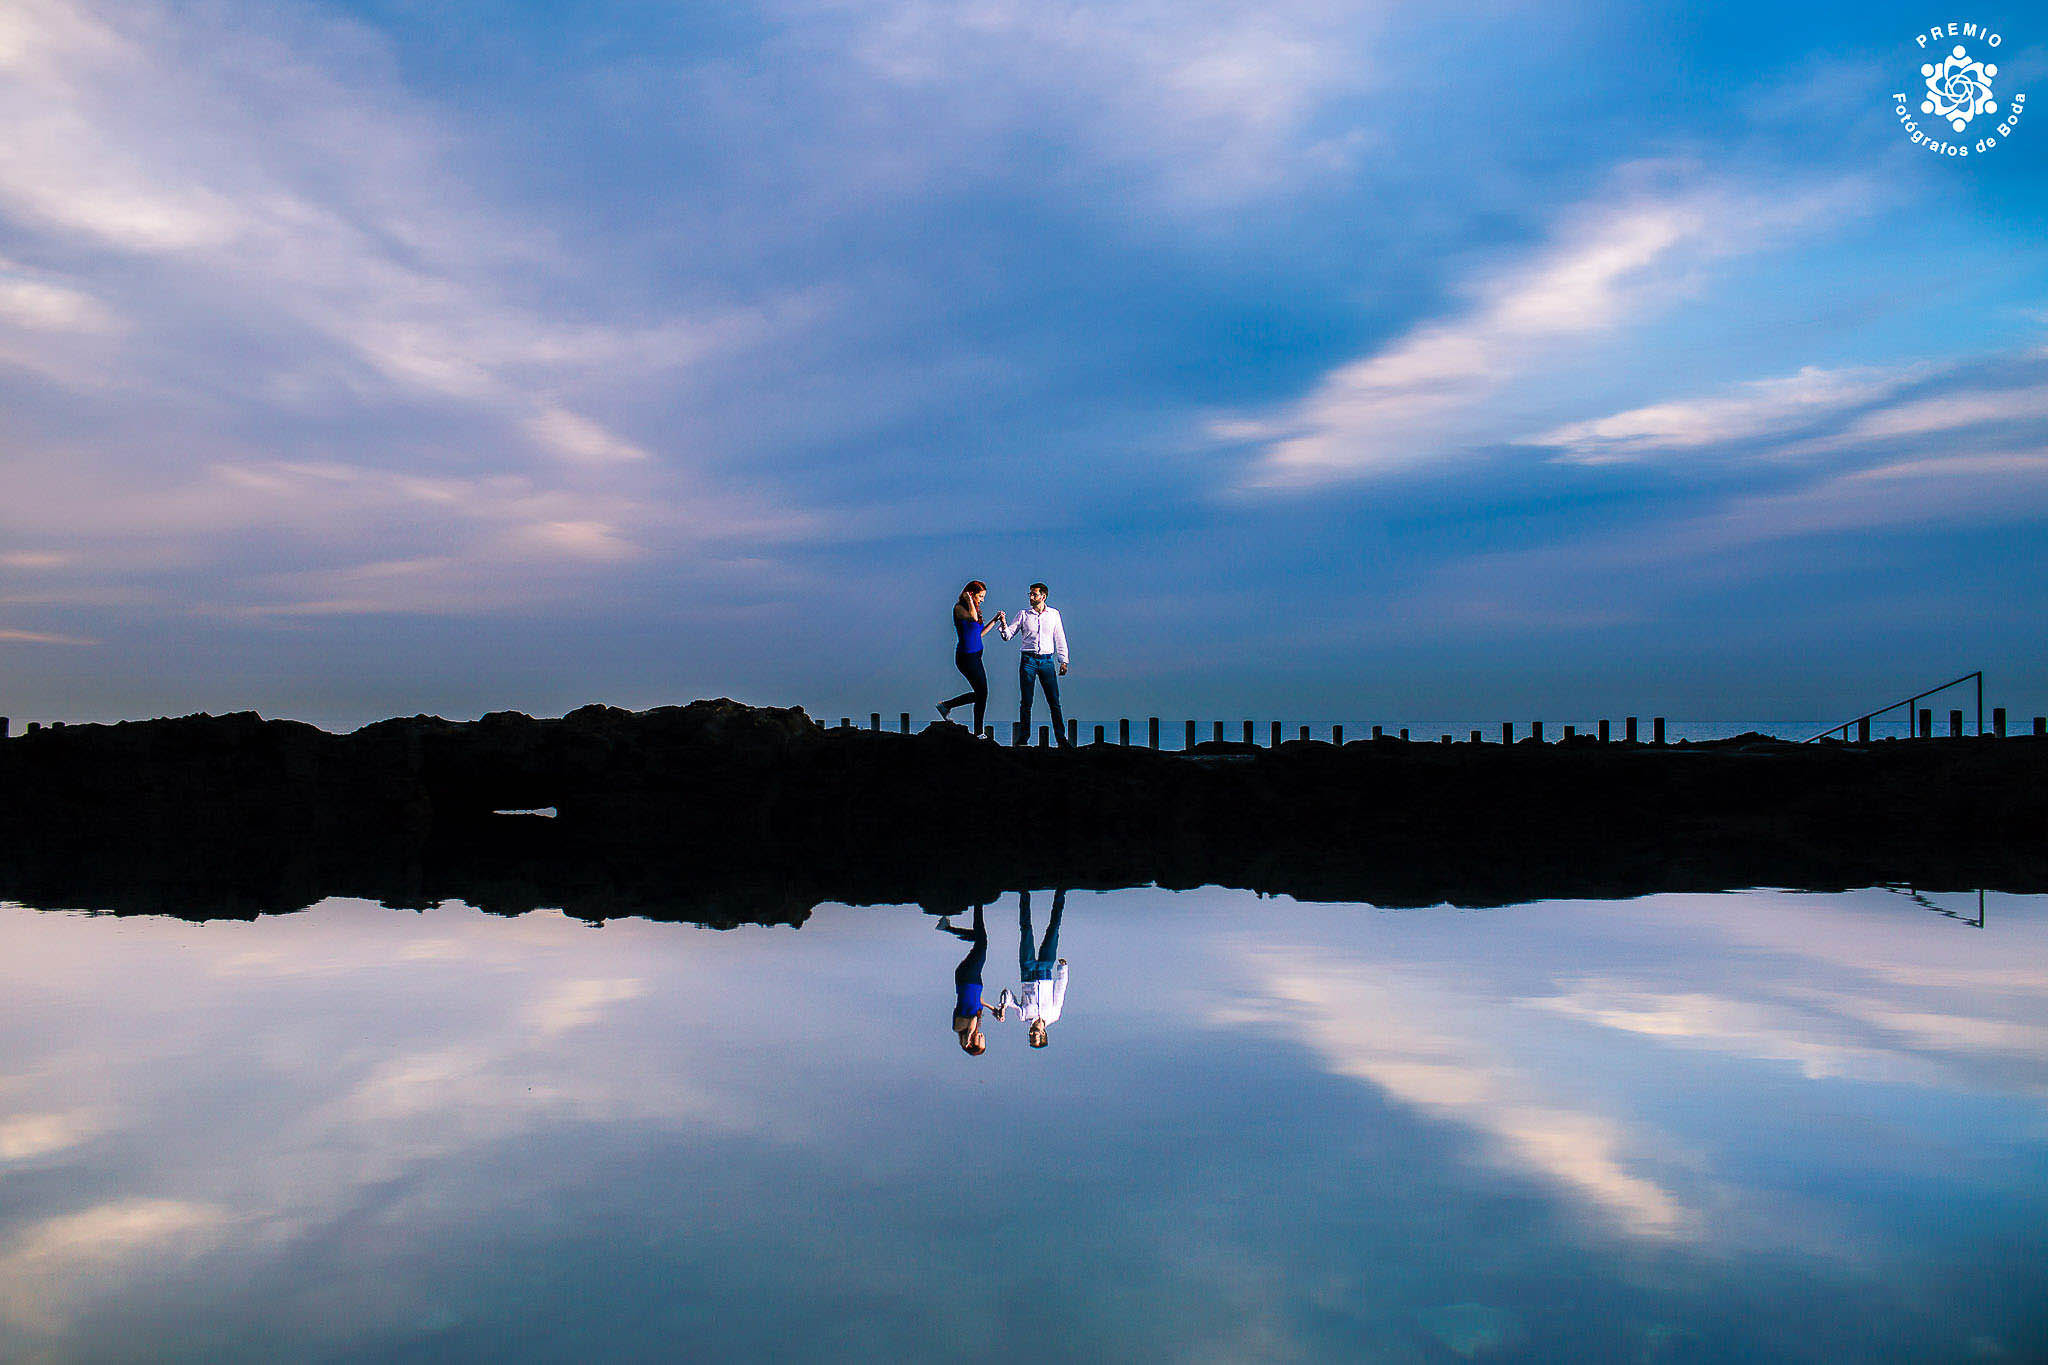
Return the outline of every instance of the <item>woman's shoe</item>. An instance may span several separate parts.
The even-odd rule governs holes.
[[[945,705],[939,704],[934,706],[941,721],[945,722],[949,721],[949,708]]]

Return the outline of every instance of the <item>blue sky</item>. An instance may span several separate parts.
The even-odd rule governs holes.
[[[2048,81],[2048,20],[2015,5],[1947,15],[1912,6],[1649,8],[1025,3],[99,5],[16,0],[0,30],[0,714],[73,720],[248,707],[344,727],[389,714],[652,704],[723,694],[837,714],[913,710],[954,689],[946,606],[968,576],[1013,611],[1038,577],[1070,618],[1075,714],[1273,715],[1308,721],[1623,713],[1833,719],[1965,668],[1989,670],[1993,704],[2048,711],[2040,639],[2048,481],[2048,114],[2023,114],[1991,151],[1957,160],[1911,146],[1891,95],[1920,89],[1918,32],[1956,19],[1997,32],[1999,114],[1977,116],[1972,144]],[[1015,686],[997,653],[996,715]]]

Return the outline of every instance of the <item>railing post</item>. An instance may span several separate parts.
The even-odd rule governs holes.
[[[1661,746],[1665,745],[1665,717],[1654,717],[1652,721],[1653,739],[1653,745]]]
[[[1310,740],[1311,727],[1304,725],[1300,727],[1300,738],[1303,742]]]
[[[1502,722],[1502,743],[1505,745],[1514,743],[1514,726],[1512,722]]]
[[[1223,742],[1224,736],[1224,723],[1220,720],[1213,722],[1213,730],[1212,735],[1213,741],[1219,743]]]
[[[1603,744],[1610,742],[1610,722],[1606,719],[1601,719],[1598,723],[1598,741]]]
[[[1343,743],[1343,725],[1334,725],[1332,728],[1332,744],[1336,746],[1341,747]]]
[[[1372,739],[1379,740],[1383,738],[1383,727],[1375,724],[1372,728]]]
[[[1402,741],[1407,741],[1409,738],[1409,732],[1407,728],[1402,728],[1399,732],[1399,736]]]
[[[1149,720],[1149,747],[1156,750],[1160,747],[1160,719],[1152,716]]]
[[[1128,718],[1120,718],[1118,723],[1119,729],[1119,744],[1127,747],[1130,743],[1130,722]]]
[[[1537,743],[1543,743],[1543,721],[1537,720],[1532,723],[1531,731],[1532,737]]]
[[[1242,723],[1242,742],[1247,745],[1253,745],[1255,741],[1254,721],[1246,718]]]
[[[1625,741],[1634,745],[1638,740],[1638,717],[1628,716],[1625,720]]]
[[[1954,738],[1961,737],[1963,732],[1963,711],[1953,708],[1950,712],[1950,737]]]
[[[1474,744],[1482,743],[1482,731],[1474,729],[1470,733],[1470,742]]]
[[[1863,743],[1869,743],[1871,733],[1871,720],[1867,717],[1858,721],[1858,742]]]
[[[875,731],[879,731],[880,723],[880,713],[871,713],[871,730]]]
[[[1185,738],[1184,749],[1191,751],[1197,743],[1196,734],[1196,722],[1192,719],[1185,721]]]
[[[2036,716],[2033,720],[2033,734],[2038,737],[2048,736],[2048,717]]]
[[[1918,710],[1919,724],[1919,738],[1932,738],[1932,710],[1927,708],[1922,708]]]
[[[1094,743],[1100,745],[1104,743],[1105,739],[1105,727],[1099,724],[1094,727]]]
[[[1571,724],[1566,724],[1563,728],[1563,739],[1569,741],[1575,737],[1575,726]]]
[[[842,717],[840,721],[840,728],[844,729],[851,728],[851,717]]]
[[[1282,722],[1275,720],[1270,723],[1271,747],[1278,748],[1282,741]]]
[[[1993,709],[1993,732],[1996,737],[2004,737],[2006,733],[2006,709],[2001,707]],[[5,723],[4,718],[0,718],[0,738],[5,738]]]
[[[0,740],[4,740],[8,738],[10,734],[11,724],[11,719],[4,716],[0,716]]]
[[[899,733],[909,734],[910,729],[910,713],[899,713]]]

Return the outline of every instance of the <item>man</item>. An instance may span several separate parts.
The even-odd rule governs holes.
[[[1020,923],[1021,939],[1019,957],[1021,983],[1016,998],[1005,988],[993,1013],[1002,1020],[1013,1003],[1028,1024],[1029,1042],[1034,1049],[1048,1046],[1048,1026],[1060,1018],[1069,974],[1067,962],[1057,956],[1058,933],[1066,895],[1063,888],[1055,890],[1052,913],[1044,939],[1034,953],[1029,892],[1020,892]]]
[[[1048,591],[1044,583],[1032,583],[1029,592],[1029,606],[1012,621],[1004,621],[999,627],[1004,640],[1021,635],[1019,744],[1029,743],[1034,678],[1044,693],[1051,713],[1052,727],[1062,748],[1071,747],[1061,705],[1058,678],[1067,673],[1069,654],[1060,613],[1047,605]]]

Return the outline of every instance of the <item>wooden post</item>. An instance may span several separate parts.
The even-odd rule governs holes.
[[[1569,741],[1575,737],[1575,729],[1574,725],[1568,724],[1564,726],[1563,739]]]
[[[1514,726],[1512,722],[1502,722],[1502,744],[1510,744],[1514,743]]]
[[[1101,746],[1105,741],[1105,727],[1099,724],[1094,727],[1094,743]]]
[[[1925,738],[1932,738],[1932,714],[1931,709],[1921,708],[1918,713],[1919,721],[1919,736]]]
[[[34,721],[27,722],[25,733],[32,733],[37,732],[42,728],[40,722]]]
[[[1996,737],[2004,737],[2006,733],[2006,708],[1993,708],[1993,732]],[[0,718],[0,738],[5,738],[5,718]]]
[[[1149,747],[1156,750],[1160,747],[1160,720],[1156,717],[1151,717],[1148,722],[1149,736]]]
[[[1399,736],[1402,741],[1408,741],[1409,737],[1409,732],[1407,728],[1402,728],[1399,732]]]
[[[1047,747],[1049,742],[1049,726],[1041,725],[1038,731],[1038,747]]]
[[[851,728],[851,721],[850,717],[842,717],[840,721],[840,729]]]
[[[1372,739],[1379,740],[1383,738],[1383,728],[1378,725],[1372,726]]]
[[[1276,720],[1271,722],[1271,747],[1277,748],[1282,743],[1282,723]]]
[[[1869,717],[1864,717],[1858,721],[1858,741],[1862,743],[1868,743],[1870,739],[1871,722]]]
[[[1023,721],[1013,721],[1012,728],[1011,747],[1024,747],[1027,739],[1027,731]]]
[[[910,729],[910,713],[899,713],[899,733],[908,734]]]
[[[1625,741],[1632,744],[1638,742],[1638,717],[1628,716],[1625,720]]]
[[[1343,725],[1334,725],[1332,728],[1332,741],[1333,745],[1341,747],[1344,742],[1343,737]]]
[[[1223,742],[1224,736],[1224,723],[1220,720],[1213,722],[1213,732],[1212,737],[1214,741],[1219,743]]]
[[[1185,721],[1185,749],[1192,751],[1197,742],[1196,735],[1196,722],[1192,719]]]
[[[2036,716],[2033,720],[2033,734],[2038,737],[2048,736],[2048,717]]]
[[[4,740],[9,737],[11,725],[11,719],[4,716],[0,716],[0,740]]]
[[[1607,719],[1603,719],[1598,722],[1598,741],[1603,744],[1610,742],[1610,723]]]
[[[1531,734],[1534,740],[1539,743],[1543,742],[1543,722],[1539,720],[1532,722]]]
[[[871,713],[871,730],[879,731],[880,719],[880,713]]]
[[[1118,721],[1119,729],[1119,744],[1125,746],[1130,745],[1130,723],[1128,718],[1123,718]]]
[[[1247,745],[1255,744],[1255,735],[1254,724],[1252,720],[1247,719],[1242,722],[1242,742]]]
[[[1440,741],[1443,744],[1451,744],[1453,741],[1452,736],[1448,734],[1443,734]]]
[[[1653,744],[1660,746],[1665,745],[1665,718],[1655,716],[1652,720]]]
[[[995,741],[995,728],[992,724],[984,727],[984,738],[991,742]]]
[[[1470,742],[1474,744],[1482,743],[1482,731],[1474,729],[1470,733]]]
[[[1959,710],[1950,710],[1950,737],[1961,737],[1963,732],[1963,712]]]
[[[1067,738],[1069,746],[1078,745],[1078,721],[1070,718],[1067,723]]]
[[[1309,726],[1305,725],[1300,727],[1299,737],[1304,742],[1310,739],[1311,734]]]

